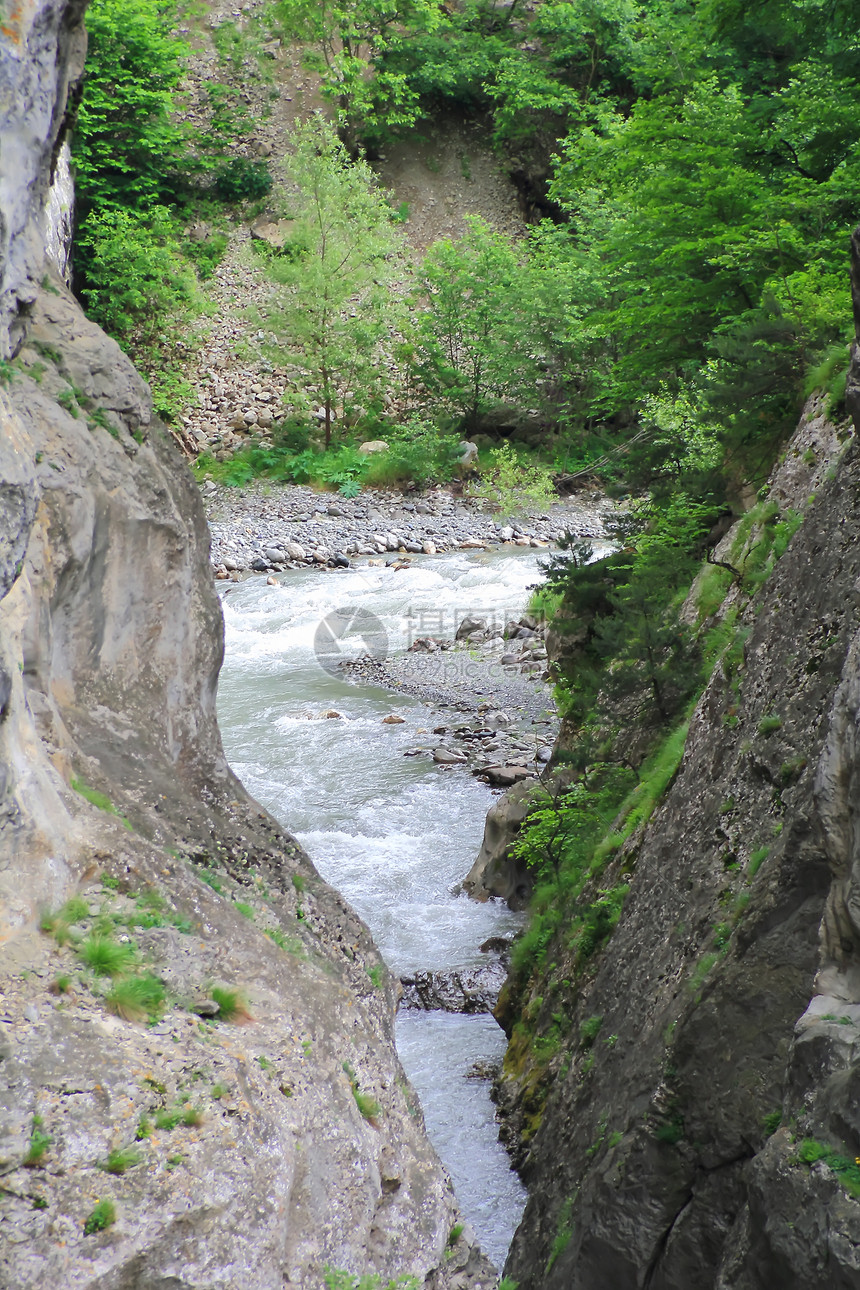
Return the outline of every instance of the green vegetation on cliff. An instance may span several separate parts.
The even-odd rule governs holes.
[[[839,407],[849,332],[846,229],[860,214],[860,149],[856,137],[860,51],[847,4],[770,0],[750,18],[729,2],[595,0],[503,6],[478,0],[447,6],[355,0],[333,7],[282,0],[270,12],[212,29],[221,74],[198,88],[204,111],[186,125],[182,81],[196,34],[194,14],[149,0],[95,0],[89,11],[90,51],[73,140],[79,199],[76,273],[87,306],[154,375],[161,409],[174,415],[182,404],[181,362],[162,322],[169,316],[174,330],[203,306],[206,276],[226,243],[223,231],[192,242],[186,228],[202,212],[217,229],[235,211],[258,212],[272,183],[266,164],[245,154],[249,126],[237,79],[269,34],[303,40],[349,155],[373,151],[442,109],[489,120],[495,145],[540,220],[516,246],[475,218],[463,237],[432,245],[415,275],[411,314],[399,307],[409,287],[407,269],[372,245],[355,244],[340,294],[356,307],[348,342],[364,364],[349,416],[326,424],[326,438],[389,437],[404,417],[382,406],[392,383],[404,392],[412,415],[444,432],[525,437],[559,473],[607,467],[633,484],[649,483],[670,464],[679,425],[711,448],[694,500],[719,500],[726,486],[762,479],[811,382],[824,382]],[[313,246],[291,234],[266,267],[285,284],[318,299]],[[272,437],[276,459],[290,461],[305,449],[293,414],[319,383],[319,352]],[[320,349],[319,327],[287,311],[271,335],[282,352]],[[343,201],[382,199],[359,159]],[[302,218],[312,197],[307,174],[299,178]],[[393,241],[403,212],[390,210],[391,227],[377,230]],[[321,376],[326,408],[333,402],[328,371]],[[246,471],[272,470],[250,453]],[[371,312],[385,327],[360,327]],[[322,149],[335,175],[333,144]]]

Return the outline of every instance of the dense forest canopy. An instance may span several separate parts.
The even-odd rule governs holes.
[[[484,121],[508,167],[523,177],[533,213],[548,212],[504,271],[520,343],[501,346],[488,336],[480,367],[492,375],[483,388],[463,372],[475,357],[425,325],[401,353],[419,364],[430,417],[455,414],[473,431],[499,398],[530,408],[539,398],[546,445],[574,447],[582,464],[663,408],[664,419],[714,425],[742,475],[762,473],[795,415],[805,386],[824,382],[839,399],[848,333],[847,230],[860,214],[860,39],[848,0],[773,0],[750,9],[732,0],[568,0],[564,3],[474,0],[442,7],[424,0],[344,0],[339,4],[280,0],[265,18],[272,31],[303,41],[348,149],[373,155],[384,143],[444,109]],[[206,87],[212,121],[206,131],[183,125],[182,77],[188,37],[176,35],[181,13],[161,0],[95,0],[88,11],[91,48],[74,141],[79,199],[78,283],[89,304],[131,348],[161,347],[150,326],[175,296],[188,303],[194,294],[192,268],[208,271],[207,249],[190,245],[182,230],[203,204],[260,200],[271,182],[264,164],[235,154],[248,125],[230,81]],[[470,264],[472,299],[499,293],[495,273],[513,254],[492,231],[472,228],[463,247],[434,248],[424,272],[425,301],[434,302],[444,266],[469,260],[469,239],[484,237],[485,277]],[[224,68],[237,57],[221,27]]]

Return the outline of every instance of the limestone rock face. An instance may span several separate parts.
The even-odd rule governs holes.
[[[0,31],[0,225],[0,359],[13,351],[22,322],[21,308],[33,300],[41,278],[45,254],[46,206],[64,129],[68,89],[82,71],[86,45],[83,16],[87,0],[26,0],[9,8]]]
[[[6,1194],[0,1284],[137,1287],[145,1284],[321,1287],[325,1265],[392,1277],[411,1273],[440,1285],[489,1285],[493,1277],[478,1253],[446,1263],[443,1252],[457,1213],[449,1183],[423,1132],[420,1112],[397,1061],[391,1031],[397,984],[374,988],[366,970],[380,962],[365,927],[339,897],[320,880],[298,846],[247,796],[224,762],[215,716],[215,687],[222,654],[222,622],[208,564],[208,535],[196,489],[167,432],[151,418],[146,389],[117,347],[84,318],[59,284],[35,300],[28,335],[3,396],[3,585],[10,587],[0,604],[0,759],[3,765],[0,834],[4,1009],[0,1031],[0,1149]],[[110,979],[85,971],[80,945],[107,926],[112,937],[134,937],[139,968],[161,978],[168,990],[163,1020],[150,1029],[112,1000]],[[200,1020],[194,1005],[216,986],[241,994],[249,1018]],[[39,915],[78,894],[85,901],[67,940],[36,931]],[[115,1202],[117,1221],[103,1233],[83,1234],[97,1197]],[[25,1168],[34,1125],[40,1122],[51,1143],[42,1166]],[[98,1170],[113,1150],[130,1148],[140,1157],[121,1177]],[[150,1132],[180,1107],[191,1121]]]

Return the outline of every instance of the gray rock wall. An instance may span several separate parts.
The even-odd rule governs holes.
[[[860,1057],[860,833],[857,826],[860,702],[860,457],[845,433],[837,455],[808,499],[804,522],[741,624],[747,634],[739,675],[717,671],[695,711],[679,773],[650,826],[619,861],[632,871],[630,896],[594,978],[581,988],[571,1034],[588,1018],[603,1018],[593,1048],[573,1042],[551,1073],[552,1093],[525,1162],[531,1196],[507,1269],[523,1290],[622,1290],[639,1286],[655,1290],[810,1290],[860,1286],[860,1121],[856,1091]],[[801,430],[796,467],[781,479],[787,500],[796,506],[803,487],[804,434],[818,443],[825,428],[812,408]],[[848,390],[860,384],[856,358]]]
[[[83,17],[87,0],[20,0],[5,11],[0,36],[0,359],[6,358],[16,347],[21,334],[22,312],[33,300],[42,276],[45,254],[46,203],[54,174],[54,165],[65,127],[68,90],[82,71],[86,47]]]

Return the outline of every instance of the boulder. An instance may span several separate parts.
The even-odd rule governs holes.
[[[368,455],[388,451],[389,446],[386,441],[378,440],[367,441],[359,445],[358,450],[361,454]]]
[[[457,628],[455,635],[455,640],[464,640],[477,633],[486,631],[488,620],[468,615],[461,620]]]
[[[262,241],[279,250],[289,238],[294,227],[294,221],[285,219],[279,220],[273,220],[264,215],[253,221],[249,227],[250,234],[253,239]]]
[[[492,896],[504,899],[513,910],[520,910],[526,907],[532,891],[532,877],[524,861],[512,856],[511,847],[531,806],[536,781],[524,779],[498,798],[487,814],[482,845],[474,864],[463,882],[463,889],[475,899],[483,901]]]
[[[400,979],[403,989],[401,1008],[440,1011],[463,1014],[492,1013],[506,977],[506,969],[501,962],[496,961],[474,967],[445,971],[422,971]]]

